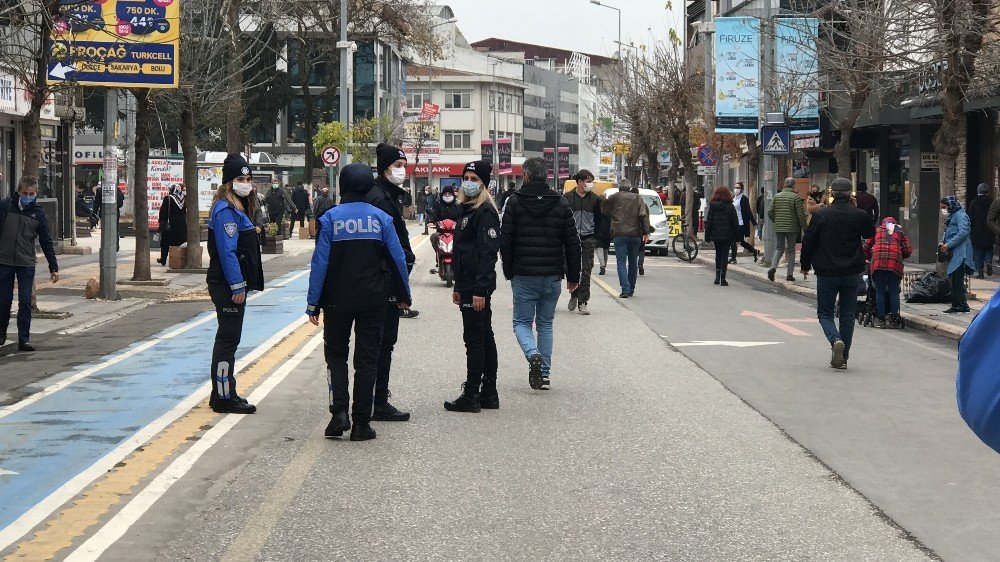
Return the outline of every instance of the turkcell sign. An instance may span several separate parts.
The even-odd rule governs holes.
[[[177,88],[179,84],[180,0],[60,0],[62,7],[60,17],[55,20],[49,44],[51,59],[48,66],[48,81],[53,82],[72,82],[80,85],[118,87]]]
[[[817,54],[818,18],[783,18],[776,21],[775,28],[776,78],[778,91],[787,102],[790,128],[793,135],[820,134],[819,120],[818,81],[819,72]]]
[[[759,128],[759,105],[760,93],[759,84],[760,62],[760,26],[758,18],[744,17],[721,17],[715,19],[716,86],[715,95],[717,133],[757,133]]]

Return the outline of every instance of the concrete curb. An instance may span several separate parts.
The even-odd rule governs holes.
[[[902,311],[901,315],[906,321],[907,326],[913,328],[957,341],[961,339],[965,332],[963,328]],[[770,281],[765,272],[760,272],[738,265],[729,264],[728,270],[783,289],[789,292],[812,298],[816,296],[814,289],[781,280]],[[696,261],[711,268],[715,268],[714,256],[711,260],[699,254]]]

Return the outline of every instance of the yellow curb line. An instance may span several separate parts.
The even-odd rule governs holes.
[[[612,296],[612,297],[617,299],[619,298],[619,294],[607,284],[603,281],[592,276],[591,280],[596,283]]]
[[[8,561],[53,559],[62,550],[70,547],[77,538],[81,537],[117,504],[182,447],[222,418],[209,408],[207,398],[173,424],[148,444],[138,449],[100,480],[96,482],[77,499],[49,520],[30,538],[18,544],[15,551],[3,560]],[[307,323],[295,331],[241,374],[239,380],[245,393],[275,369],[297,349],[321,329]]]

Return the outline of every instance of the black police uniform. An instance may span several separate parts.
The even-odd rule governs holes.
[[[500,220],[498,212],[492,203],[485,203],[474,209],[470,204],[462,205],[463,214],[456,227],[454,244],[455,286],[454,291],[459,294],[463,325],[463,336],[467,353],[467,376],[464,394],[468,396],[480,395],[483,407],[492,408],[499,407],[496,385],[498,366],[498,354],[492,323],[491,296],[496,288],[496,266],[499,249]],[[473,297],[485,297],[485,305],[482,311],[476,311],[473,307]]]

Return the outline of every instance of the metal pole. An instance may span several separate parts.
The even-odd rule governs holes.
[[[70,207],[70,215],[71,219],[69,223],[71,235],[71,246],[77,246],[75,203],[75,194],[76,182],[75,169],[72,163],[72,157],[75,145],[75,128],[76,121],[74,112],[74,118],[70,123],[69,128],[69,137],[68,148],[65,153],[65,160],[69,163],[68,168],[70,191],[73,201]]]
[[[708,123],[713,112],[714,92],[713,69],[713,35],[708,26],[705,33],[704,82],[704,104],[705,122]],[[705,173],[704,180],[705,185],[704,194],[706,198],[710,198],[713,187],[714,178],[711,174]],[[708,1],[705,3],[706,9],[706,23],[710,26],[714,20],[714,1]],[[765,2],[770,2],[770,0],[765,0]]]
[[[343,124],[345,131],[349,131],[351,122],[350,115],[350,105],[352,88],[349,82],[349,67],[351,51],[348,41],[348,21],[347,0],[340,0],[340,87],[339,108],[340,120]],[[339,194],[332,182],[331,189],[334,195],[334,202],[339,204]],[[344,147],[344,153],[341,159],[346,165],[347,147]],[[341,164],[338,163],[338,171]]]
[[[763,155],[759,172],[758,185],[763,186],[764,196],[764,236],[765,248],[762,263],[768,267],[776,267],[777,264],[772,264],[771,259],[774,254],[776,246],[776,240],[773,221],[766,215],[776,191],[775,187],[778,181],[776,167],[776,160],[774,156]],[[761,23],[761,43],[763,68],[761,73],[763,102],[764,114],[769,111],[772,103],[771,94],[771,89],[774,83],[773,70],[772,9],[772,0],[764,0],[764,17]],[[762,150],[764,146],[764,139],[760,138]],[[772,180],[766,180],[769,171]]]
[[[105,119],[103,139],[104,149],[103,171],[104,175],[101,192],[102,202],[101,224],[102,228],[102,235],[100,251],[100,298],[106,300],[118,300],[116,285],[116,275],[117,271],[116,252],[118,239],[117,220],[118,159],[115,134],[118,120],[118,90],[109,87],[106,92]]]

